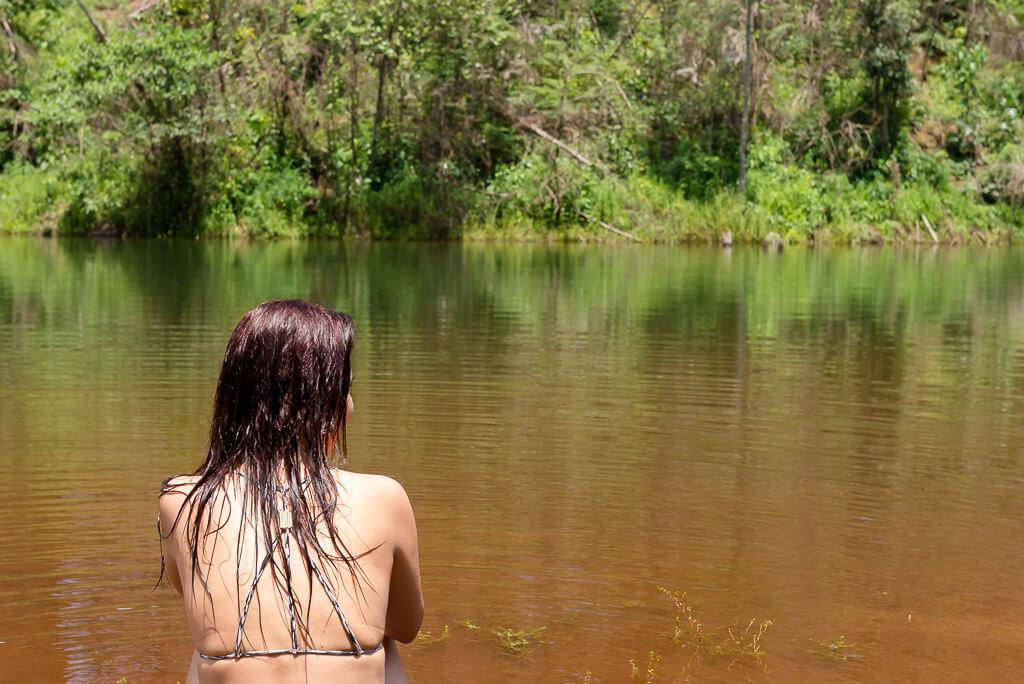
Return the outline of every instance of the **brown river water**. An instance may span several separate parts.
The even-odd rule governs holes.
[[[391,474],[406,486],[417,512],[427,615],[420,640],[401,651],[413,682],[710,682],[1021,681],[1024,664],[1024,255],[1021,249],[790,249],[780,254],[742,249],[498,245],[61,241],[6,237],[0,245],[0,682],[183,682],[191,649],[178,599],[157,580],[156,494],[162,478],[194,469],[201,458],[219,361],[231,328],[249,307],[275,297],[306,297],[352,313],[358,327],[354,421],[348,434],[352,469]],[[685,615],[659,587],[683,594],[703,637],[699,644]],[[754,652],[751,635],[771,619]]]

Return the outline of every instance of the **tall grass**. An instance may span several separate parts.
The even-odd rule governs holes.
[[[380,188],[359,187],[345,200],[344,211],[334,215],[317,210],[321,197],[302,172],[288,168],[222,175],[217,192],[199,214],[199,224],[184,232],[205,235],[235,235],[261,238],[353,235],[378,239],[502,241],[692,243],[719,242],[727,232],[735,243],[758,243],[773,233],[785,242],[890,243],[933,242],[925,218],[939,242],[956,244],[973,240],[987,243],[1010,240],[1024,233],[1024,213],[1005,203],[979,203],[971,189],[950,183],[931,183],[921,180],[895,185],[881,179],[854,182],[839,174],[816,175],[791,167],[752,170],[746,194],[723,190],[703,199],[691,199],[664,181],[641,173],[620,178],[560,162],[555,166],[525,163],[497,175],[492,182],[472,190],[452,182],[407,173]],[[0,173],[0,232],[81,232],[91,226],[109,225],[121,232],[137,233],[143,217],[126,215],[117,183],[78,183],[36,167],[17,165]]]

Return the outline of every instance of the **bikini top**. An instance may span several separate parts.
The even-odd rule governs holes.
[[[327,595],[344,629],[354,648],[342,650],[299,648],[295,612],[295,604],[292,592],[288,591],[288,607],[291,648],[248,651],[242,649],[242,640],[248,611],[259,581],[278,547],[282,548],[286,565],[290,563],[290,541],[292,534],[292,522],[291,511],[281,510],[279,514],[279,530],[260,563],[256,575],[243,603],[233,653],[215,656],[199,653],[200,658],[215,661],[237,659],[247,657],[269,656],[286,654],[297,655],[315,655],[360,656],[374,654],[383,648],[383,641],[371,649],[362,648],[349,624],[334,593],[319,566],[313,558],[309,559],[310,568]]]
[[[282,546],[286,564],[290,562],[290,545],[291,527],[290,512],[282,511],[281,528],[261,562],[255,578],[243,604],[236,637],[234,652],[216,657],[199,652],[200,657],[209,660],[227,660],[248,657],[280,655],[284,654],[299,655],[316,655],[361,656],[375,653],[383,648],[383,641],[371,649],[364,649],[359,643],[346,618],[330,586],[316,562],[311,557],[310,566],[314,574],[330,600],[348,637],[354,645],[354,649],[342,650],[299,648],[295,616],[295,607],[293,595],[288,592],[288,607],[291,642],[291,648],[250,651],[242,651],[242,638],[249,607],[259,581],[279,544]]]

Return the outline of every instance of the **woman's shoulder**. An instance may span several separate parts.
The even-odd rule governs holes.
[[[161,483],[160,496],[163,497],[168,494],[187,496],[195,486],[201,477],[197,475],[177,475],[166,479]]]
[[[372,496],[401,499],[408,499],[404,487],[395,479],[385,475],[347,471],[335,469],[333,473],[336,481],[343,490],[354,490],[361,494]]]
[[[170,538],[174,530],[178,527],[177,522],[183,511],[183,507],[198,480],[197,476],[179,475],[164,480],[159,491],[158,524],[161,537],[166,540]],[[172,580],[172,585],[178,587],[176,580]]]
[[[360,499],[376,510],[391,510],[400,518],[404,518],[411,514],[411,503],[404,487],[394,478],[384,475],[337,470],[333,470],[334,476],[338,484],[343,499],[347,499],[351,502],[354,497]]]
[[[183,506],[189,497],[200,477],[193,475],[178,475],[164,480],[161,486],[159,496],[159,517],[164,520],[171,521],[176,521]]]

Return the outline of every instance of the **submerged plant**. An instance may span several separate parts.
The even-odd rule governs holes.
[[[838,637],[829,641],[819,641],[813,640],[811,641],[821,647],[820,649],[814,649],[813,652],[817,655],[828,660],[844,662],[852,658],[858,658],[863,657],[850,652],[850,650],[856,646],[856,643],[846,642],[844,634]]]
[[[661,656],[652,650],[648,654],[648,665],[645,673],[644,683],[649,684],[655,681],[656,677],[656,666],[661,660]],[[635,680],[638,679],[641,673],[639,668],[633,659],[628,660],[632,668],[631,679]]]
[[[524,655],[531,651],[539,645],[539,640],[540,634],[547,626],[543,626],[530,630],[518,630],[511,628],[501,627],[495,628],[492,632],[497,638],[502,647],[507,651],[515,655]]]
[[[445,640],[450,636],[448,624],[445,624],[442,631],[439,636],[435,638],[430,631],[421,630],[417,635],[416,639],[416,643],[427,645],[437,643]]]
[[[677,591],[671,591],[659,585],[658,589],[672,600],[678,612],[674,619],[675,623],[675,632],[673,638],[674,643],[680,644],[686,632],[696,641],[698,650],[704,645],[705,640],[703,626],[700,620],[686,600],[687,596],[685,592],[681,594]],[[684,619],[686,624],[685,631],[683,625]]]
[[[686,594],[659,586],[658,589],[672,601],[676,609],[673,634],[664,636],[670,638],[675,645],[684,647],[693,646],[689,659],[682,668],[681,679],[687,682],[688,672],[696,659],[705,658],[730,658],[730,666],[742,660],[751,661],[762,668],[767,669],[761,657],[766,653],[762,648],[762,639],[774,622],[770,618],[757,623],[757,618],[751,618],[746,625],[729,625],[717,630],[708,630],[703,620],[688,601]],[[645,676],[644,682],[653,682],[656,676],[656,667],[662,658],[653,651],[649,651],[647,673],[643,673],[633,658],[629,660],[632,670],[632,680]]]
[[[752,618],[742,633],[737,630],[734,634],[731,625],[727,630],[731,640],[739,650],[740,654],[746,655],[759,656],[764,653],[760,648],[760,641],[764,634],[773,623],[771,619],[764,620],[752,634],[751,628],[757,618]]]

